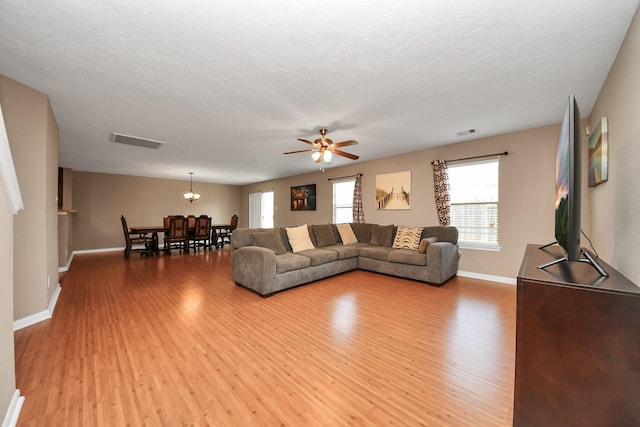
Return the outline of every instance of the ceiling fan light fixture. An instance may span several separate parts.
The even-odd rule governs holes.
[[[355,145],[359,143],[354,140],[347,140],[335,143],[334,143],[332,139],[326,137],[327,130],[323,128],[320,131],[321,137],[313,141],[303,138],[298,138],[298,140],[312,146],[312,148],[285,152],[283,154],[288,155],[286,154],[306,153],[311,152],[312,159],[317,163],[327,163],[331,161],[334,154],[340,156],[348,158],[352,160],[358,160],[359,156],[343,151],[339,148]]]

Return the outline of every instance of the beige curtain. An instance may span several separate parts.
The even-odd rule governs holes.
[[[432,161],[433,169],[434,190],[435,196],[435,200],[438,218],[440,225],[445,226],[450,225],[450,199],[449,186],[446,161],[442,159]]]
[[[362,174],[358,173],[356,176],[354,189],[353,206],[352,210],[353,212],[353,223],[364,223],[365,221],[363,205],[362,198],[362,189],[361,180]]]

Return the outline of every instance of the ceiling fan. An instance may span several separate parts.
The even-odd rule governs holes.
[[[339,150],[340,147],[349,146],[358,144],[358,142],[354,140],[350,140],[334,143],[331,139],[326,137],[327,129],[322,128],[320,131],[321,137],[312,142],[306,139],[298,138],[299,141],[304,142],[313,146],[311,149],[292,151],[283,153],[284,154],[292,154],[306,152],[312,152],[312,157],[316,163],[329,162],[334,154],[349,158],[350,159],[355,160],[359,159],[359,156]]]

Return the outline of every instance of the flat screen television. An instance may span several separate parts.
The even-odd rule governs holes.
[[[555,199],[555,235],[556,241],[541,247],[541,249],[556,243],[562,248],[563,257],[539,267],[544,268],[563,261],[581,261],[591,263],[601,275],[607,276],[606,272],[602,269],[594,258],[587,252],[582,250],[580,245],[581,235],[581,180],[582,176],[581,169],[581,120],[579,108],[574,96],[570,95],[563,119],[556,152]]]
[[[570,95],[568,104],[565,112],[557,147],[556,161],[555,196],[555,238],[569,261],[576,261],[580,259],[581,251],[580,243],[581,193],[581,162],[580,149],[581,145],[580,130],[580,112],[574,96]]]

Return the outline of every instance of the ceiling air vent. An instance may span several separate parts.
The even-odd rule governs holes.
[[[157,149],[161,147],[165,143],[158,141],[132,136],[116,133],[114,132],[112,135],[112,141],[117,143],[136,146],[148,148]]]
[[[457,132],[457,135],[460,136],[464,136],[473,134],[477,133],[477,129],[473,128],[470,129]]]

